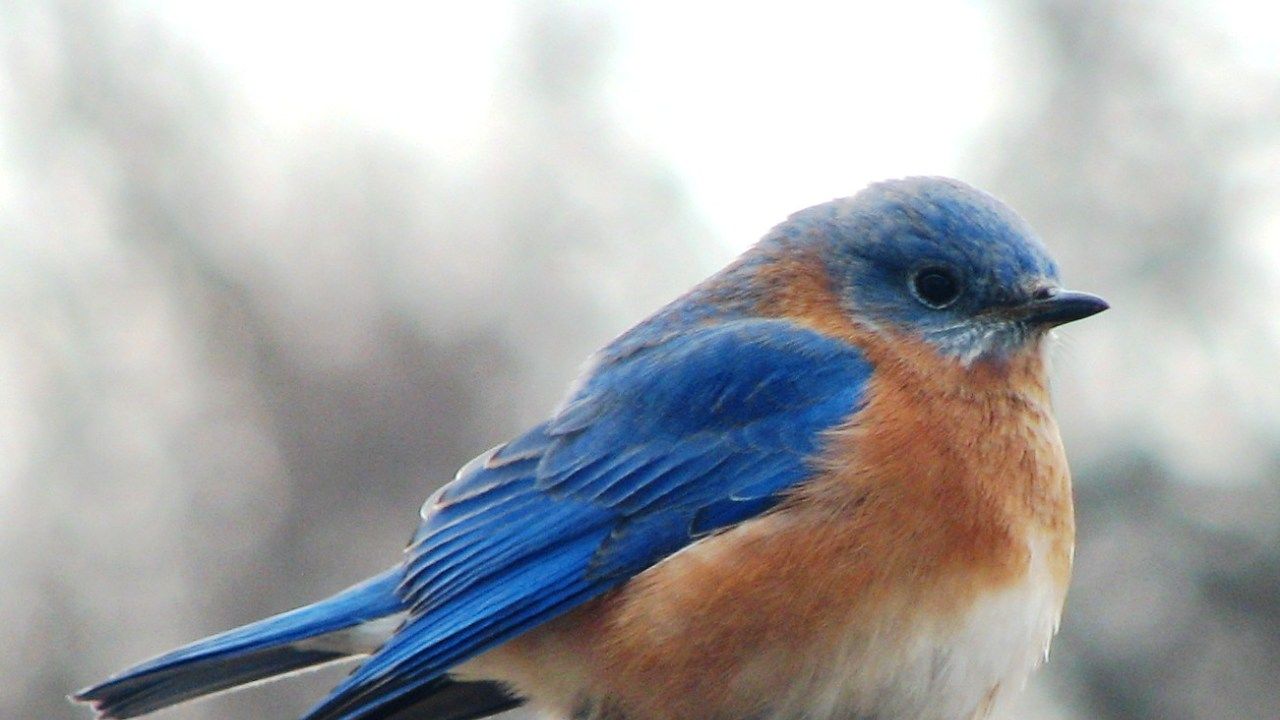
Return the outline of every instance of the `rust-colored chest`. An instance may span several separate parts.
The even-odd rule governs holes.
[[[1043,356],[1037,347],[1000,364],[965,366],[940,358],[922,343],[900,338],[888,341],[864,336],[859,343],[877,368],[862,409],[846,425],[831,433],[821,460],[823,471],[794,500],[816,512],[858,504],[856,518],[839,532],[862,538],[874,537],[884,544],[876,556],[916,565],[914,573],[945,573],[949,564],[959,565],[976,583],[985,578],[997,584],[1026,570],[1028,537],[1043,538],[1048,544],[1048,561],[1055,580],[1064,589],[1069,575],[1074,531],[1070,479],[1056,424],[1051,414]],[[847,523],[851,518],[832,518],[833,523]]]

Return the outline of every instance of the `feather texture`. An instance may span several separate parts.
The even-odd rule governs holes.
[[[553,418],[515,440],[476,459],[423,507],[424,521],[408,551],[400,594],[411,613],[403,629],[308,716],[309,720],[373,718],[380,707],[433,682],[452,667],[615,587],[701,536],[767,511],[795,484],[813,472],[806,460],[820,448],[823,434],[856,410],[871,369],[855,347],[782,320],[754,319],[712,324],[618,353],[600,365]]]

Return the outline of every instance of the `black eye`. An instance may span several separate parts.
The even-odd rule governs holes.
[[[911,278],[910,282],[913,292],[922,303],[932,308],[942,309],[954,302],[960,294],[961,290],[960,284],[955,274],[951,269],[943,267],[927,267],[917,271]]]

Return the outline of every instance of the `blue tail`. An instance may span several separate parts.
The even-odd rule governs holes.
[[[77,692],[73,699],[91,703],[101,718],[131,718],[190,699],[348,657],[372,652],[377,646],[376,633],[360,633],[361,625],[370,630],[369,623],[401,612],[404,608],[394,591],[401,578],[401,568],[394,568],[319,602],[201,640],[125,670],[102,683]],[[385,635],[389,635],[392,626],[386,621]]]

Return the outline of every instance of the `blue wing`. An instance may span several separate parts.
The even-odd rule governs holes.
[[[399,592],[411,611],[405,626],[307,717],[311,720],[364,718],[381,706],[438,678],[450,668],[620,584],[699,537],[767,511],[791,487],[812,473],[807,461],[819,448],[823,432],[847,419],[859,406],[872,368],[854,347],[783,320],[752,319],[723,322],[648,343],[604,350],[601,363],[551,420],[475,459],[423,506],[423,522],[408,550]]]

